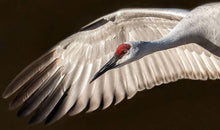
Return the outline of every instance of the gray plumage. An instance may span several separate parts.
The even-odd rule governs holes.
[[[17,115],[23,117],[30,115],[35,110],[37,110],[29,123],[38,123],[46,119],[46,123],[51,123],[61,118],[66,114],[73,115],[80,113],[88,107],[87,112],[93,111],[100,107],[103,101],[103,110],[113,103],[116,104],[122,101],[125,97],[130,98],[134,96],[137,91],[148,89],[161,84],[176,81],[179,79],[191,79],[195,80],[220,79],[220,61],[219,57],[220,37],[220,3],[213,3],[198,7],[190,12],[179,9],[131,9],[121,10],[105,16],[98,19],[84,27],[77,33],[67,38],[59,43],[45,54],[31,64],[19,74],[15,78],[4,91],[3,98],[7,98],[19,90],[20,90],[15,98],[10,104],[10,109],[15,109],[22,105]],[[132,52],[120,60],[120,67],[111,70],[107,72],[90,84],[89,83],[93,76],[114,54],[117,46],[122,43],[132,44],[133,50],[138,49],[133,55],[129,56]]]

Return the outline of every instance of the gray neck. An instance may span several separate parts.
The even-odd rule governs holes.
[[[170,33],[166,36],[165,37],[158,40],[152,41],[147,41],[149,42],[143,41],[141,41],[141,47],[139,48],[143,49],[144,55],[150,54],[155,52],[164,50],[172,48],[183,45],[190,43],[202,43],[198,41],[202,41],[201,38],[192,34],[187,34],[187,35],[180,32],[181,33]]]
[[[220,48],[215,44],[203,37],[199,35],[196,35],[199,33],[187,33],[189,34],[182,32],[184,33],[178,32],[180,33],[176,32],[174,33],[170,33],[166,36],[165,37],[158,40],[152,41],[147,41],[149,42],[144,41],[140,41],[141,44],[139,45],[142,47],[138,47],[141,49],[140,52],[139,58],[144,56],[158,51],[162,51],[168,49],[169,49],[183,45],[189,44],[191,43],[195,43],[199,45],[207,50],[217,56],[220,56]]]
[[[205,5],[201,7],[199,7],[193,10],[177,24],[174,28],[168,35],[161,39],[153,41],[147,42],[138,42],[142,44],[140,44],[140,53],[142,57],[145,55],[156,52],[156,51],[160,51],[168,49],[187,44],[192,43],[196,43],[204,48],[209,51],[219,56],[218,52],[220,52],[220,15],[219,11],[220,7],[220,3],[211,5]]]

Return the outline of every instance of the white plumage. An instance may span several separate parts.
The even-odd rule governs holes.
[[[64,116],[65,114],[74,115],[86,109],[89,112],[93,111],[102,106],[103,110],[113,103],[116,104],[122,101],[125,97],[130,98],[134,96],[136,92],[151,88],[158,85],[175,81],[179,79],[191,79],[195,80],[220,79],[220,61],[219,57],[220,35],[220,3],[213,3],[198,7],[190,12],[179,9],[131,9],[121,10],[105,16],[98,19],[84,27],[77,33],[62,41],[45,54],[31,64],[20,73],[9,85],[3,94],[3,98],[7,98],[20,89],[17,95],[10,105],[11,110],[23,105],[17,114],[20,116],[26,116],[37,110],[29,123],[37,123],[46,119],[47,124],[53,122]],[[137,45],[140,52],[126,61],[122,57],[120,62],[121,66],[105,73],[102,76],[91,83],[89,83],[93,76],[114,54],[117,47],[123,42],[133,45]],[[131,55],[131,51],[126,55]]]

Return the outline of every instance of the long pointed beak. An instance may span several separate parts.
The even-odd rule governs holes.
[[[116,62],[118,61],[119,57],[115,55],[100,69],[96,74],[95,74],[90,82],[91,83],[103,74],[109,70],[115,68],[116,66]]]

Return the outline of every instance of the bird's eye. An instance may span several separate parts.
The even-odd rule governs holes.
[[[126,54],[127,52],[127,50],[125,50],[121,53]]]

